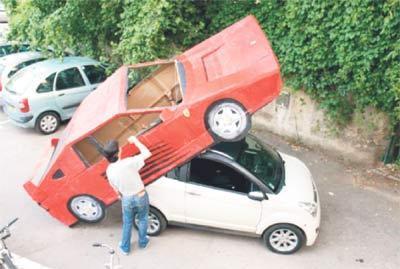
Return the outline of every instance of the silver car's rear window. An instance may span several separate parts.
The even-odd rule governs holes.
[[[7,83],[6,88],[9,92],[20,95],[26,92],[29,87],[27,86],[30,84],[35,80],[35,73],[33,72],[27,72],[24,70],[19,71],[15,76],[13,76],[11,80]]]

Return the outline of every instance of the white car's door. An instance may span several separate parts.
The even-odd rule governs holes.
[[[256,231],[256,227],[260,220],[262,211],[262,206],[261,202],[250,199],[247,195],[250,190],[251,182],[239,172],[223,163],[211,160],[198,158],[191,161],[190,166],[190,173],[187,180],[185,195],[185,207],[186,223],[193,224],[252,233]]]
[[[55,87],[56,95],[56,102],[59,109],[64,113],[63,118],[70,118],[75,110],[79,106],[82,101],[90,92],[92,86],[87,84],[84,80],[81,73],[77,67],[73,67],[65,70],[61,71],[57,74]]]
[[[147,186],[146,189],[149,194],[150,200],[150,204],[160,210],[165,216],[169,222],[179,222],[184,223],[185,221],[184,209],[185,199],[184,192],[185,194],[185,183],[180,180],[179,172],[179,168],[177,168],[165,175],[156,181]]]

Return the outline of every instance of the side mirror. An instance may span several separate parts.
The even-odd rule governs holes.
[[[51,145],[54,147],[56,147],[59,141],[59,139],[57,138],[52,138],[51,141]]]
[[[265,193],[264,195],[262,192],[258,191],[252,191],[248,193],[248,198],[254,200],[258,201],[262,201],[262,200],[266,199]]]

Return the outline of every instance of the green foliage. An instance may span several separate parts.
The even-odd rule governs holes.
[[[318,101],[332,119],[340,124],[345,125],[352,116],[355,110],[361,110],[370,105],[388,113],[396,123],[400,118],[400,0],[381,0],[328,1],[298,0],[289,1],[275,0],[243,0],[239,1],[227,0],[205,0],[201,1],[169,0],[67,0],[3,0],[11,16],[11,27],[10,38],[29,42],[35,46],[53,47],[57,56],[67,49],[112,63],[115,67],[123,63],[130,63],[170,57],[206,38],[249,14],[254,14],[267,34],[278,57],[286,83],[296,89],[303,89],[312,97]]]
[[[120,42],[116,47],[116,51],[125,62],[135,62],[160,58],[167,58],[172,56],[177,53],[196,40],[198,40],[198,33],[202,31],[204,24],[201,16],[202,10],[197,8],[196,3],[183,0],[167,1],[169,0],[148,0],[144,3],[139,1],[128,1],[121,16],[122,19],[119,25],[121,30],[121,38]]]

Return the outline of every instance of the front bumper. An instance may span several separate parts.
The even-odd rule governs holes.
[[[318,236],[320,231],[320,227],[321,213],[320,204],[318,203],[317,215],[316,216],[311,223],[310,222],[307,226],[303,227],[303,232],[304,230],[307,239],[306,244],[308,246],[310,246],[314,244]]]

